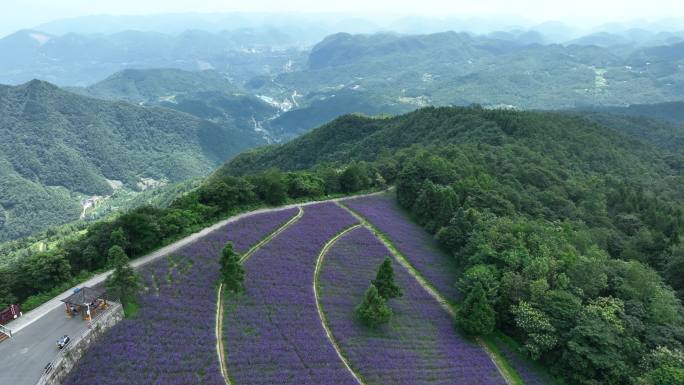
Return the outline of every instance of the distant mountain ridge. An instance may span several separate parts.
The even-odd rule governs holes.
[[[122,102],[108,101],[73,94],[46,82],[35,80],[19,86],[0,86],[0,218],[0,240],[15,238],[58,224],[78,219],[81,212],[80,200],[93,195],[109,195],[118,182],[131,189],[140,189],[139,183],[145,184],[151,181],[179,181],[207,174],[216,166],[243,150],[263,143],[263,139],[255,133],[212,123],[187,114],[166,109],[141,107]]]
[[[20,84],[34,78],[45,79],[61,86],[85,86],[101,80],[121,70],[132,68],[175,68],[189,70],[214,69],[230,73],[231,77],[243,81],[258,75],[268,75],[273,71],[277,72],[292,61],[301,60],[298,48],[283,48],[270,36],[256,36],[244,31],[228,31],[213,33],[200,30],[189,30],[176,35],[128,30],[106,35],[69,33],[62,35],[54,35],[34,30],[23,30],[0,39],[0,53],[4,57],[0,64],[0,84]]]
[[[446,32],[428,35],[403,35],[384,33],[369,35],[336,34],[328,37],[311,50],[306,68],[279,74],[271,84],[264,83],[255,91],[268,93],[270,89],[286,87],[305,95],[326,93],[333,96],[341,91],[361,91],[416,108],[428,105],[442,106],[479,104],[487,106],[507,106],[523,109],[561,109],[592,105],[614,106],[684,100],[684,76],[680,69],[684,64],[683,51],[679,44],[654,47],[579,45],[544,45],[510,37],[498,38]]]

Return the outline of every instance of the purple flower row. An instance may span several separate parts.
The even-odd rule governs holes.
[[[226,225],[167,257],[145,266],[141,271],[146,289],[140,297],[140,310],[135,318],[126,319],[107,332],[97,344],[91,347],[63,384],[69,385],[86,384],[111,385],[148,385],[223,384],[215,348],[215,335],[216,285],[218,278],[218,259],[220,251],[227,241],[233,241],[237,251],[243,252],[274,231],[298,212],[295,208],[254,215]]]
[[[327,338],[317,312],[313,288],[314,271],[317,257],[327,241],[357,221],[344,210],[331,202],[306,207],[302,218],[254,254],[246,263],[245,293],[238,297],[230,296],[226,298],[224,338],[230,377],[238,384],[356,384],[355,380],[343,365]]]
[[[387,236],[390,240],[409,261],[414,268],[433,286],[450,301],[459,300],[461,296],[455,285],[459,272],[455,259],[440,250],[435,240],[422,228],[408,219],[396,202],[393,195],[384,194],[343,200],[343,204],[360,214]]]
[[[396,283],[404,290],[404,296],[388,301],[394,313],[390,323],[376,330],[365,327],[354,318],[354,308],[361,300],[383,259],[390,254],[383,244],[366,228],[358,228],[340,238],[325,257],[319,280],[321,302],[333,335],[354,369],[358,371],[368,384],[451,384],[486,385],[506,384],[487,354],[475,343],[466,340],[458,335],[451,317],[399,264],[394,263]]]

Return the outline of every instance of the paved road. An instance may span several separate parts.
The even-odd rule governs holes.
[[[46,364],[54,359],[58,351],[56,344],[57,339],[66,333],[73,338],[84,332],[87,328],[87,323],[79,317],[71,319],[66,317],[64,310],[60,307],[52,310],[34,322],[30,326],[16,333],[13,338],[0,343],[0,384],[6,385],[35,385],[38,381]]]
[[[35,385],[41,376],[44,366],[54,358],[57,353],[57,349],[55,345],[57,338],[65,334],[72,336],[79,335],[87,327],[86,323],[79,319],[67,319],[64,313],[62,299],[73,293],[74,287],[8,324],[14,335],[12,339],[0,343],[0,385]],[[202,230],[143,257],[135,259],[130,263],[136,268],[170,254],[225,225],[251,215],[320,203],[316,201],[293,205],[262,209],[234,216]],[[78,285],[92,287],[102,283],[111,272],[106,272]],[[349,197],[330,200],[336,201]]]

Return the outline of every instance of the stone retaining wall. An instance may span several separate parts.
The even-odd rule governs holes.
[[[93,321],[91,327],[79,336],[74,338],[71,342],[52,362],[53,367],[51,371],[41,377],[37,385],[60,385],[90,346],[95,342],[108,330],[121,321],[124,317],[122,304],[110,302],[111,306],[103,313],[98,318]]]

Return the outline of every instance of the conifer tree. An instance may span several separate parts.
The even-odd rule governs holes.
[[[240,260],[240,255],[234,251],[232,242],[228,242],[224,248],[220,260],[220,271],[222,283],[227,290],[238,294],[244,290],[243,284],[245,272]]]
[[[388,322],[392,316],[392,312],[383,297],[379,295],[377,288],[372,283],[366,292],[362,303],[357,306],[356,310],[356,314],[361,321],[366,325],[373,328]]]
[[[387,300],[393,298],[402,297],[403,293],[400,287],[396,285],[394,277],[394,271],[390,257],[386,257],[379,268],[375,279],[371,282],[377,289],[380,296]]]
[[[478,281],[466,298],[462,306],[458,312],[458,325],[467,333],[473,335],[485,335],[492,332],[495,326],[495,312],[488,299],[482,286]]]

